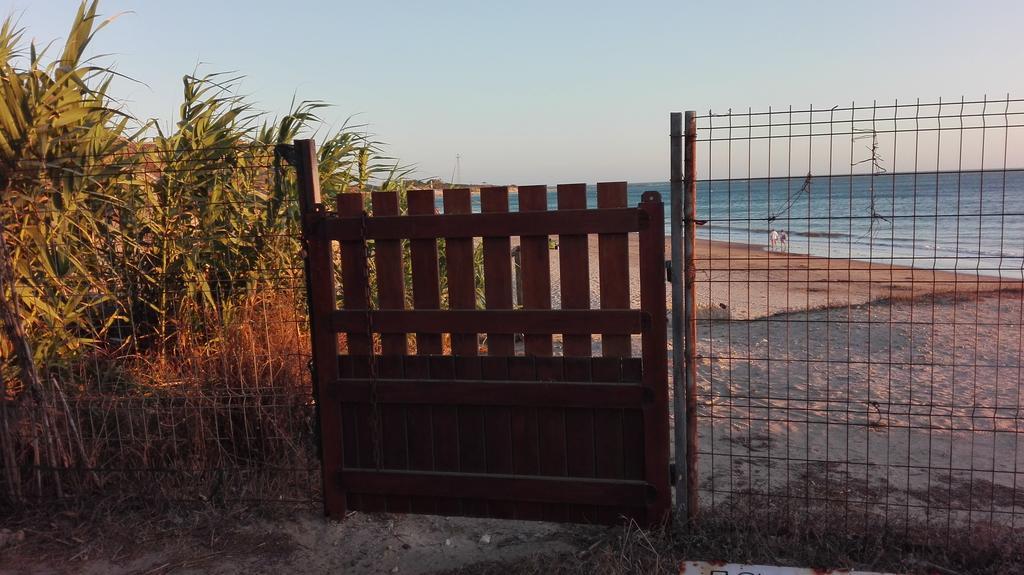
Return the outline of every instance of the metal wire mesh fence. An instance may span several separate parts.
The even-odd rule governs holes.
[[[701,514],[759,516],[765,510],[808,518],[825,512],[829,526],[844,529],[887,529],[901,534],[920,527],[947,537],[956,528],[993,523],[1016,528],[1024,525],[1024,421],[1021,372],[1024,325],[1024,101],[1007,98],[996,101],[917,102],[703,114],[697,117],[697,219],[707,221],[697,231],[697,408]]]
[[[41,377],[35,385],[21,377],[8,338],[0,338],[4,360],[0,407],[4,473],[0,480],[5,502],[99,495],[160,500],[309,501],[318,497],[320,479],[313,438],[315,421],[308,371],[309,343],[294,174],[270,146],[253,144],[219,148],[134,149],[115,155],[84,158],[51,157],[45,163],[23,165],[12,174],[3,207],[3,237],[15,275],[4,283],[4,296],[15,301]]]

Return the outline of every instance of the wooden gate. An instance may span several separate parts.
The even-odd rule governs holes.
[[[579,522],[617,522],[623,515],[649,525],[666,519],[670,507],[663,208],[659,193],[645,193],[638,207],[628,208],[625,182],[597,184],[598,209],[587,209],[585,184],[558,185],[557,209],[549,211],[547,186],[518,187],[518,211],[509,211],[509,187],[480,189],[480,213],[473,213],[470,189],[444,189],[441,211],[432,190],[409,190],[404,214],[397,193],[341,193],[332,211],[321,205],[313,142],[296,141],[312,330],[315,386],[321,439],[326,514],[340,519],[348,510],[426,513]],[[591,276],[588,239],[596,235],[599,294],[597,309],[591,309]],[[521,245],[521,303],[514,305],[511,248],[516,237]],[[639,259],[639,310],[631,307],[629,258]],[[557,240],[559,286],[551,285],[551,239]],[[561,309],[552,309],[552,287],[557,287]],[[594,335],[600,335],[600,356],[592,352]],[[634,358],[632,338],[638,334],[640,354]]]

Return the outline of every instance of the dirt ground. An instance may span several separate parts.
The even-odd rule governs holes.
[[[247,511],[198,511],[144,515],[120,514],[100,519],[68,511],[57,513],[47,522],[36,517],[22,525],[8,525],[0,530],[0,551],[0,574],[156,574],[179,573],[256,574],[269,573],[331,573],[364,574],[387,573],[425,574],[472,568],[477,564],[515,562],[546,555],[585,554],[588,549],[620,530],[604,527],[501,520],[411,515],[368,515],[354,512],[343,522],[324,519],[316,508],[307,507],[254,514]]]

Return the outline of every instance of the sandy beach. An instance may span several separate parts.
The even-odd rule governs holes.
[[[706,505],[738,502],[748,495],[769,492],[820,501],[858,501],[864,510],[906,519],[930,507],[928,520],[999,520],[1024,511],[1024,396],[1021,392],[1023,315],[1021,281],[767,251],[757,246],[698,240],[698,384],[701,496]],[[592,306],[598,307],[597,239],[590,240]],[[558,307],[558,250],[551,251],[553,306]],[[631,261],[633,306],[640,306],[637,263]]]

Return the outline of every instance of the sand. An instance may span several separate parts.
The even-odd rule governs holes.
[[[1012,520],[1024,512],[1024,395],[1022,389],[1023,284],[998,278],[766,251],[758,246],[710,241],[697,241],[699,436],[701,491],[704,506],[737,503],[750,494],[774,493],[795,497],[794,501],[849,502],[895,521],[925,518],[940,523],[957,520]],[[598,247],[590,240],[592,307],[599,307]],[[551,251],[553,307],[558,307],[558,251]],[[639,277],[636,260],[631,261],[631,300],[639,308]],[[636,252],[636,236],[631,238],[631,258]],[[639,338],[634,338],[634,353],[639,356]],[[594,354],[600,354],[600,343],[595,339]]]

